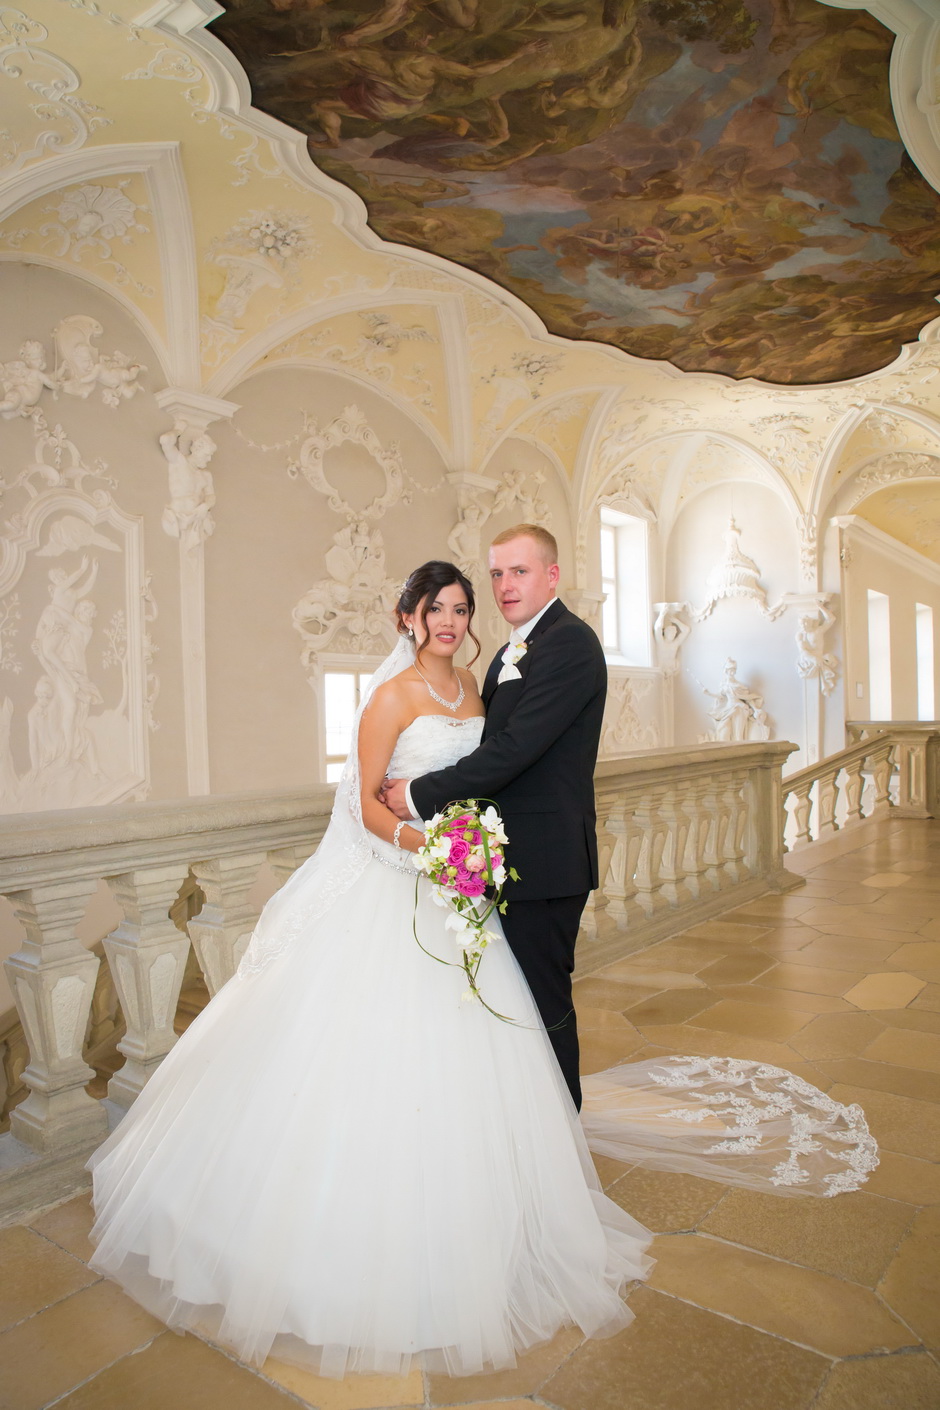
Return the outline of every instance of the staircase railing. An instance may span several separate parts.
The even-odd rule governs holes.
[[[128,1107],[175,1042],[174,1021],[191,943],[211,995],[233,975],[258,916],[249,896],[265,862],[282,881],[316,848],[328,820],[333,791],[326,787],[302,792],[186,800],[0,818],[0,894],[8,897],[25,932],[21,947],[5,964],[30,1059],[14,1064],[23,1099],[11,1107],[9,1133],[0,1137],[0,1216],[25,1200],[53,1199],[74,1186],[84,1159],[106,1133],[109,1108],[87,1089],[92,1078],[94,1011],[106,1012],[110,994],[118,1021],[112,1024],[123,1063],[111,1076],[106,1096],[120,1107]],[[588,909],[579,949],[579,971],[584,972],[763,893],[800,884],[783,866],[781,769],[794,745],[773,743],[707,745],[643,752],[600,763],[596,776],[601,884]],[[102,961],[76,937],[86,907],[103,879],[121,909],[122,920],[102,941],[111,986],[104,995]]]
[[[870,817],[927,818],[940,816],[940,722],[893,722],[857,721],[845,726],[849,743],[845,749],[783,779],[785,803],[789,814],[786,835],[790,850],[827,837]]]

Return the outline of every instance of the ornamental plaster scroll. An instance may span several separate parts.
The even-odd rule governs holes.
[[[142,520],[121,510],[105,486],[114,486],[101,462],[88,466],[59,426],[54,432],[38,429],[36,459],[13,483],[11,493],[21,492],[26,501],[6,524],[0,543],[0,636],[7,653],[22,630],[29,644],[9,665],[17,677],[0,705],[0,809],[9,812],[93,805],[146,796],[149,784],[147,737],[147,634],[141,593],[144,589]]]
[[[24,101],[6,105],[4,126],[0,133],[0,174],[6,177],[50,153],[60,155],[83,147],[93,132],[112,123],[113,119],[103,116],[101,108],[80,97],[81,78],[78,72],[60,56],[42,47],[49,38],[49,30],[36,19],[17,9],[0,9],[0,75],[25,89]]]
[[[815,418],[810,415],[793,412],[779,412],[756,419],[754,429],[768,437],[770,442],[770,457],[784,475],[802,484],[807,482],[815,470],[824,449],[822,440],[812,434]]]
[[[653,635],[658,666],[667,677],[675,676],[679,669],[679,654],[692,629],[691,624],[687,619],[690,612],[689,604],[685,602],[661,602],[653,604],[656,615],[653,626]]]
[[[379,529],[371,527],[364,519],[348,524],[333,536],[333,546],[326,552],[325,563],[329,577],[314,584],[292,610],[292,623],[303,639],[301,661],[311,679],[315,678],[318,656],[325,651],[343,651],[358,655],[380,654],[391,648],[396,638],[390,615],[398,596],[398,583],[387,574],[384,542]]]
[[[269,209],[250,211],[209,246],[205,258],[224,272],[224,285],[211,311],[202,321],[204,353],[210,363],[220,361],[228,347],[236,343],[245,330],[241,323],[253,298],[263,288],[287,292],[298,286],[304,261],[318,252],[320,245],[314,238],[308,217],[296,212]]]
[[[313,488],[326,496],[330,508],[347,519],[348,523],[379,520],[392,505],[410,503],[411,493],[405,488],[402,458],[396,441],[384,447],[361,410],[352,403],[321,429],[313,423],[313,429],[302,444],[297,461],[288,462],[288,474],[293,478],[302,475]],[[345,444],[360,445],[375,462],[384,475],[384,486],[381,493],[363,508],[356,508],[347,501],[328,479],[324,464],[327,453]]]
[[[654,719],[645,726],[642,721],[637,705],[649,695],[653,685],[652,681],[646,680],[644,689],[638,691],[637,683],[626,676],[615,676],[610,680],[599,751],[601,757],[612,757],[628,751],[657,748],[660,742],[659,729]]]
[[[940,477],[940,456],[900,451],[881,456],[864,467],[855,478],[856,489],[849,503],[850,510],[875,491],[889,485],[907,480],[933,478]]]
[[[703,686],[702,691],[715,701],[707,712],[714,722],[714,728],[704,737],[704,741],[745,742],[770,739],[771,735],[770,721],[764,706],[764,697],[736,678],[737,662],[729,657],[726,662],[722,679],[716,693]]]
[[[490,369],[478,377],[478,385],[493,387],[494,396],[486,415],[479,425],[478,436],[481,443],[486,444],[502,426],[510,408],[520,401],[533,402],[540,397],[544,381],[561,360],[560,355],[524,351],[513,354],[509,368]]]
[[[815,583],[818,566],[818,523],[816,514],[808,512],[797,517],[797,528],[799,539],[801,577],[805,583]]]
[[[57,220],[44,223],[36,233],[46,241],[54,257],[80,263],[89,255],[92,262],[109,267],[117,284],[132,286],[141,297],[155,298],[154,287],[135,278],[114,252],[113,246],[117,241],[126,246],[133,244],[135,234],[147,234],[150,228],[138,219],[138,213],[147,213],[148,208],[139,205],[125,193],[132,179],[126,178],[112,185],[89,183],[58,193],[57,199],[45,207],[45,211],[57,215]],[[14,231],[7,243],[19,245],[32,233],[27,227]]]
[[[760,581],[761,572],[756,562],[743,553],[740,547],[741,532],[732,516],[724,536],[726,552],[709,573],[706,580],[710,595],[705,604],[692,612],[693,622],[701,622],[708,618],[719,601],[736,597],[754,601],[763,616],[772,621],[786,609],[784,603],[769,607],[766,592]]]

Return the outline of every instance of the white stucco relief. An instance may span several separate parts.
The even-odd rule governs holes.
[[[217,448],[208,432],[180,417],[171,431],[161,434],[160,445],[167,462],[170,500],[163,513],[162,527],[169,536],[180,539],[182,549],[189,549],[205,540],[215,530],[211,512],[216,500],[213,478],[208,465]]]
[[[350,522],[333,536],[333,545],[325,554],[325,565],[330,576],[315,583],[293,609],[292,623],[303,639],[302,664],[312,678],[316,670],[318,656],[327,650],[366,655],[381,653],[393,644],[395,636],[389,616],[398,596],[398,584],[387,574],[384,542],[381,533],[363,520]]]
[[[89,805],[146,795],[148,774],[145,713],[142,521],[121,511],[110,492],[115,485],[102,461],[89,466],[60,425],[49,431],[42,416],[33,418],[35,441],[33,460],[12,483],[9,493],[21,495],[20,507],[5,524],[0,565],[0,620],[4,622],[7,651],[21,630],[28,641],[12,660],[17,680],[0,704],[0,805],[5,812]]]
[[[253,298],[263,288],[287,292],[298,286],[302,261],[317,253],[320,245],[313,238],[309,219],[296,211],[251,210],[210,245],[205,258],[224,272],[224,286],[216,298],[212,312],[202,319],[204,354],[210,365],[220,362],[227,348],[235,344],[245,331],[241,323]]]
[[[710,594],[704,605],[692,612],[693,621],[700,622],[708,618],[720,600],[736,597],[753,601],[763,616],[773,620],[785,609],[785,604],[779,603],[771,608],[768,602],[766,591],[760,581],[761,571],[756,562],[745,554],[740,546],[741,531],[732,516],[724,536],[725,550],[721,558],[708,574],[706,581]]]
[[[657,664],[666,676],[673,676],[679,671],[679,654],[692,629],[687,617],[690,610],[687,602],[660,602],[652,605],[656,615],[653,626],[653,636],[656,650]]]
[[[125,192],[131,181],[126,178],[113,184],[84,184],[59,193],[56,199],[45,207],[45,211],[59,218],[41,225],[37,232],[55,257],[79,264],[86,260],[109,268],[118,284],[130,284],[142,298],[155,298],[155,288],[135,278],[114,252],[114,244],[132,245],[135,235],[149,233],[150,227],[139,220],[137,216],[148,208],[137,205]],[[31,232],[28,227],[19,227],[6,242],[20,244]]]
[[[825,637],[837,619],[829,606],[829,594],[819,596],[814,604],[809,604],[799,609],[798,626],[796,634],[798,675],[804,680],[818,679],[821,693],[827,697],[833,692],[839,676],[839,662],[837,656],[825,650]]]
[[[637,705],[649,696],[653,689],[653,682],[648,679],[641,685],[624,675],[611,675],[599,750],[601,757],[617,756],[627,751],[654,748],[660,744],[660,734],[655,719],[644,725]]]
[[[50,37],[48,29],[36,19],[17,9],[10,8],[0,11],[0,76],[27,91],[25,101],[5,105],[5,124],[0,133],[0,174],[8,176],[50,152],[58,155],[83,147],[92,132],[111,123],[113,119],[103,116],[100,107],[80,97],[81,77],[72,65],[44,46]]]
[[[737,678],[737,661],[728,657],[718,690],[714,692],[703,686],[701,690],[715,702],[707,711],[715,726],[703,739],[730,742],[741,742],[755,740],[768,740],[771,736],[770,721],[764,708],[764,697]]]

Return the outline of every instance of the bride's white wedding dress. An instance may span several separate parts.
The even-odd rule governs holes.
[[[512,1365],[517,1354],[573,1322],[587,1335],[611,1334],[632,1319],[619,1293],[649,1270],[648,1232],[600,1191],[583,1131],[522,976],[505,942],[484,954],[478,981],[489,1004],[518,1023],[501,1022],[465,995],[464,972],[429,959],[414,939],[447,961],[457,959],[454,940],[424,878],[417,882],[406,855],[366,834],[367,849],[344,878],[339,853],[311,859],[270,902],[239,972],[181,1037],[110,1140],[93,1157],[97,1250],[92,1263],[173,1328],[197,1331],[257,1363],[270,1353],[325,1374],[407,1371],[413,1363],[459,1375]],[[818,1192],[854,1187],[876,1158],[858,1109],[840,1107],[799,1080],[757,1064],[683,1061],[630,1065],[590,1081],[585,1122],[597,1149],[653,1165],[796,1189],[814,1160]],[[429,714],[413,721],[400,736],[389,771],[411,778],[455,761],[478,744],[483,720]],[[735,1173],[767,1148],[763,1175]]]

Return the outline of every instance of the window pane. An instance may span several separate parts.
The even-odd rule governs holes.
[[[612,526],[602,525],[600,535],[601,561],[601,572],[604,579],[611,580],[616,578],[616,542],[615,531]]]
[[[892,691],[890,635],[890,605],[888,595],[868,589],[869,701],[870,719],[886,721],[892,719]]]
[[[922,720],[933,720],[935,716],[934,679],[934,648],[933,611],[930,605],[917,603],[915,607],[916,615],[916,651],[918,718]]]
[[[362,695],[366,690],[372,678],[372,673],[360,673],[358,677],[358,693],[357,700],[361,700]]]
[[[352,726],[356,708],[355,677],[354,673],[327,673],[324,677],[324,700],[326,751],[327,755],[345,755],[348,751]]]

